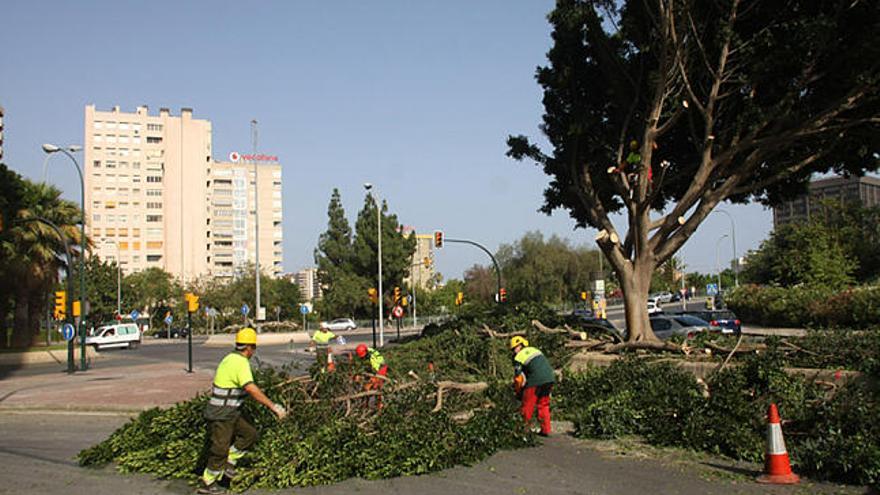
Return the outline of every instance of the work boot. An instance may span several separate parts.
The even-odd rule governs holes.
[[[196,493],[209,495],[224,494],[227,492],[218,482],[215,482],[208,485],[203,484],[202,482]]]
[[[237,473],[236,466],[232,464],[227,463],[224,469],[224,478],[230,480],[234,479],[237,475]]]

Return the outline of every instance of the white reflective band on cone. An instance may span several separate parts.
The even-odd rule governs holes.
[[[780,424],[774,423],[768,424],[768,451],[767,453],[772,455],[787,454],[782,432]]]

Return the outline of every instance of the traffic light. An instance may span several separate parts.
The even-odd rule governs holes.
[[[581,300],[586,301],[588,298],[588,294],[586,291],[582,291],[580,294],[580,296]]]
[[[443,247],[443,232],[438,230],[439,231],[434,231],[434,247],[439,249]]]
[[[400,296],[401,296],[399,287],[395,287],[394,290],[393,295],[394,293],[394,303],[398,303],[400,300]]]
[[[507,300],[507,292],[505,288],[500,288],[499,293],[499,301],[504,304]]]
[[[185,293],[185,299],[187,303],[187,308],[188,312],[193,313],[197,312],[199,308],[199,296],[192,293]]]
[[[370,300],[373,304],[377,304],[378,302],[378,292],[376,288],[369,288],[367,292],[368,292],[368,296]]]
[[[459,306],[463,304],[463,299],[464,295],[463,292],[457,292],[456,298],[455,300],[455,304]]]
[[[73,301],[72,309],[73,315],[73,317],[77,317],[81,316],[81,308],[80,301]]]
[[[61,320],[65,319],[66,315],[66,310],[67,298],[66,291],[55,291],[55,299],[54,316],[56,320]]]
[[[407,307],[409,303],[408,297],[407,296],[400,298],[400,305],[403,307]]]

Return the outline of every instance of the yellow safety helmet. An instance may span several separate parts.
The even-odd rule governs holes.
[[[524,337],[520,336],[515,336],[511,338],[510,343],[510,348],[513,349],[519,345],[523,345],[524,347],[528,347],[529,343]]]
[[[245,327],[237,332],[235,340],[236,345],[256,345],[257,341],[257,336],[256,332],[253,328]]]

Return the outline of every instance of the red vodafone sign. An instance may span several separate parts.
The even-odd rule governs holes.
[[[231,151],[229,155],[229,160],[234,163],[241,161],[252,162],[278,162],[278,155],[258,154],[249,154],[243,155],[235,151]]]

